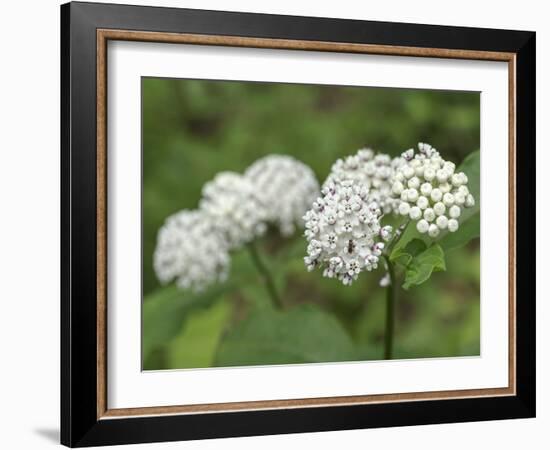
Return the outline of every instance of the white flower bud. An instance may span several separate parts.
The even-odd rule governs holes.
[[[427,232],[429,228],[430,225],[429,224],[426,220],[422,219],[418,221],[416,227],[418,231],[418,232],[422,233],[422,234]]]
[[[449,208],[449,215],[452,219],[456,219],[460,217],[461,211],[460,207],[456,205],[454,205]]]
[[[414,207],[410,208],[409,215],[412,220],[416,220],[420,218],[422,216],[422,212],[420,208],[417,206],[412,206]]]
[[[457,220],[455,219],[450,219],[448,222],[448,229],[450,232],[454,232],[458,230],[459,225]]]
[[[423,216],[426,221],[431,222],[435,219],[435,214],[433,209],[431,208],[427,208],[424,212]]]
[[[392,237],[392,234],[393,230],[392,226],[391,226],[388,225],[381,228],[380,233],[381,238],[385,241],[389,241]]]
[[[441,202],[438,202],[434,204],[433,208],[436,215],[439,216],[443,215],[445,213],[446,209],[445,205]]]
[[[442,198],[443,195],[440,189],[436,188],[431,191],[430,197],[433,202],[439,202]]]
[[[436,221],[436,225],[442,230],[446,229],[448,224],[448,220],[446,216],[445,215],[441,215],[437,217]]]
[[[455,202],[458,205],[462,206],[465,202],[466,197],[462,194],[462,193],[458,192],[454,194]]]
[[[432,190],[432,186],[431,183],[426,183],[423,183],[420,188],[421,193],[425,196],[429,196]]]
[[[424,178],[428,181],[432,181],[435,177],[436,173],[434,169],[430,167],[428,167],[424,169]]]
[[[433,238],[437,237],[439,235],[440,231],[437,225],[433,224],[430,224],[428,230],[428,235]]]
[[[418,191],[415,189],[409,188],[408,191],[407,197],[408,201],[413,203],[417,201],[418,197]]]
[[[443,196],[443,202],[445,206],[449,207],[453,205],[455,201],[454,195],[449,193],[445,193]]]
[[[466,197],[469,193],[469,191],[468,187],[464,185],[460,185],[457,190],[458,193],[460,193]]]
[[[415,172],[413,168],[409,166],[405,166],[403,170],[403,174],[406,179],[409,179],[414,176]]]
[[[446,183],[441,183],[439,186],[439,188],[443,194],[448,193],[451,191],[451,186],[449,183],[445,182]]]
[[[469,208],[469,207],[473,207],[475,205],[475,201],[474,197],[470,194],[468,194],[465,201],[465,206]]]
[[[391,283],[391,279],[389,273],[387,273],[380,279],[379,284],[379,286],[382,287],[388,287]]]
[[[392,192],[396,195],[400,195],[403,191],[404,187],[402,183],[399,181],[395,181],[392,187]]]
[[[399,205],[398,212],[399,210],[399,214],[404,215],[408,215],[410,210],[410,206],[409,204],[405,202],[401,202]]]
[[[419,208],[421,209],[425,209],[428,207],[429,203],[428,199],[426,197],[422,196],[420,196],[417,201],[416,203]]]
[[[462,185],[462,178],[460,175],[455,173],[456,174],[453,174],[451,178],[451,182],[453,186],[458,187]]]
[[[407,184],[409,188],[413,189],[418,190],[420,186],[420,182],[418,177],[415,176],[410,179],[409,179]]]
[[[436,173],[437,180],[441,183],[443,183],[447,181],[448,177],[448,173],[447,171],[443,169],[439,169]]]

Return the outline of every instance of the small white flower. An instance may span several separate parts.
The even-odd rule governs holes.
[[[436,225],[442,230],[446,229],[448,224],[448,220],[446,216],[445,215],[441,215],[437,217],[436,221]]]
[[[213,218],[214,222],[227,241],[230,249],[235,249],[263,234],[266,228],[265,223],[269,216],[268,211],[254,185],[245,177],[233,172],[219,172],[213,180],[205,184],[202,191],[203,197],[200,202],[200,208]]]
[[[467,188],[468,177],[462,172],[455,172],[456,168],[455,164],[442,158],[437,150],[428,144],[419,142],[417,154],[411,148],[401,155],[401,164],[394,169],[392,194],[397,204],[397,210],[400,215],[407,215],[413,220],[417,220],[417,230],[421,233],[427,233],[432,237],[436,237],[444,228],[452,232],[457,231],[459,224],[457,219],[461,216],[461,207],[471,207],[475,205],[475,200]]]
[[[350,285],[362,271],[369,271],[376,268],[384,246],[384,242],[378,242],[377,238],[387,239],[391,234],[391,227],[381,227],[379,221],[382,213],[378,204],[370,200],[369,191],[365,186],[354,180],[340,180],[336,179],[325,184],[322,190],[323,197],[315,203],[323,207],[314,207],[305,214],[306,230],[305,234],[308,241],[307,254],[304,261],[309,271],[317,267],[323,267],[323,276],[338,279],[345,285]]]
[[[440,231],[437,225],[432,223],[432,224],[429,225],[428,231],[428,235],[433,238],[437,237],[439,235]]]
[[[164,284],[176,280],[178,286],[182,288],[188,288],[199,291],[212,283],[225,280],[227,276],[230,262],[227,243],[210,216],[202,211],[183,210],[167,218],[164,224],[158,232],[156,248],[153,257],[154,270],[160,282]]]
[[[427,232],[429,228],[429,223],[424,219],[422,219],[417,222],[417,230],[422,234]]]
[[[380,279],[379,284],[379,286],[382,287],[388,287],[391,283],[391,279],[389,273],[387,273]]]
[[[422,212],[420,208],[417,206],[413,206],[415,207],[410,208],[409,215],[412,220],[417,220],[422,216]]]
[[[320,191],[319,185],[313,171],[307,166],[291,156],[273,154],[262,158],[253,163],[245,172],[245,178],[251,182],[267,211],[267,221],[277,225],[282,235],[287,236],[293,234],[297,225],[303,228],[304,224],[302,218],[313,202],[319,197]]]
[[[449,208],[449,216],[453,219],[457,219],[460,217],[461,211],[460,207],[456,205],[454,205]]]
[[[450,232],[454,232],[458,230],[459,225],[457,220],[455,219],[450,219],[448,222],[448,228]]]
[[[332,182],[339,181],[352,180],[361,184],[369,190],[369,200],[377,202],[381,210],[385,213],[396,212],[399,204],[393,197],[398,197],[410,187],[411,180],[409,180],[414,174],[414,168],[410,175],[405,178],[402,173],[398,178],[393,177],[396,169],[405,163],[404,159],[400,157],[392,159],[389,155],[377,153],[370,149],[360,149],[356,154],[336,161],[333,165],[323,187]],[[416,183],[413,178],[412,185]]]
[[[388,241],[392,238],[393,234],[393,227],[388,225],[383,227],[382,227],[380,231],[380,235],[383,240],[387,242]]]
[[[424,211],[423,216],[426,221],[431,222],[435,220],[435,213],[433,209],[432,208],[428,208]]]

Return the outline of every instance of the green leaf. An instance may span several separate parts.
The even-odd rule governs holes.
[[[158,347],[164,345],[180,332],[189,312],[197,308],[210,306],[222,295],[236,289],[234,284],[227,283],[225,284],[217,284],[201,293],[195,293],[191,291],[178,289],[175,285],[162,288],[145,297],[142,306],[142,349],[143,359],[145,366],[149,355]]]
[[[421,284],[430,278],[432,272],[440,271],[444,271],[446,268],[443,249],[437,244],[433,244],[416,256],[414,256],[406,267],[403,288],[407,289],[412,286]]]
[[[246,319],[241,322],[222,339],[217,353],[216,366],[229,366],[283,364],[323,362],[353,360],[356,354],[351,338],[335,318],[314,305],[302,305],[287,311],[281,311],[269,309],[256,310]]]
[[[188,368],[201,368],[213,366],[212,365],[219,340],[232,310],[228,301],[218,301],[208,308],[190,312],[180,334],[174,339],[170,343],[168,347],[168,355],[170,367],[179,369]]]
[[[408,242],[406,246],[398,248],[397,250],[392,252],[390,259],[392,262],[396,262],[400,264],[405,267],[409,265],[413,258],[415,257],[425,250],[427,247],[426,243],[420,239],[416,238]]]
[[[448,232],[438,242],[446,252],[463,246],[473,239],[480,236],[480,214],[478,210],[475,215],[471,216],[468,220],[463,223],[461,223],[459,229],[453,233]]]

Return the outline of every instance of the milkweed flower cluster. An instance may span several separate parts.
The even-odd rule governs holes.
[[[392,159],[389,155],[381,153],[376,154],[372,149],[368,148],[359,149],[356,154],[342,159],[338,159],[333,165],[325,184],[338,180],[352,180],[368,188],[370,201],[376,201],[380,207],[383,213],[389,213],[397,209],[399,202],[392,195],[392,179],[396,169],[404,163],[403,159],[399,157]]]
[[[266,209],[267,221],[276,225],[283,236],[290,236],[295,232],[297,223],[303,228],[302,217],[312,203],[319,195],[319,184],[312,170],[307,165],[290,156],[272,154],[259,159],[246,170],[245,177],[253,185],[258,196]]]
[[[269,223],[277,224],[282,235],[289,236],[295,229],[296,225],[304,225],[301,218],[318,195],[319,185],[311,169],[294,158],[277,155],[271,155],[256,162],[247,170],[245,175],[233,172],[221,172],[204,185],[198,210],[184,210],[169,217],[159,231],[153,261],[157,277],[163,284],[175,280],[178,286],[199,291],[211,283],[222,281],[227,277],[230,264],[230,253],[264,234]]]
[[[224,234],[230,249],[235,249],[252,240],[262,235],[266,229],[266,220],[268,216],[268,211],[255,186],[243,176],[234,172],[220,172],[213,180],[205,184],[202,191],[203,197],[200,202],[199,207],[211,217],[220,231]]]
[[[392,193],[395,198],[399,200],[398,213],[415,221],[417,230],[421,233],[426,233],[433,238],[437,237],[442,230],[453,232],[457,231],[459,227],[459,219],[463,208],[475,206],[475,200],[467,187],[468,177],[462,172],[455,172],[455,164],[442,158],[437,150],[428,144],[424,143],[418,143],[418,153],[411,149],[405,151],[401,156],[406,162],[396,170],[393,180]]]
[[[182,288],[190,288],[197,291],[214,282],[224,281],[228,273],[230,261],[226,241],[213,222],[211,217],[201,211],[195,210],[183,210],[167,218],[164,225],[159,230],[156,247],[153,258],[154,269],[160,281],[166,283],[175,280],[178,286]]]
[[[322,190],[322,196],[315,201],[312,208],[304,216],[306,229],[305,234],[308,241],[307,254],[304,260],[308,270],[313,270],[318,267],[324,268],[323,276],[338,279],[345,285],[351,285],[362,271],[370,271],[377,268],[384,246],[383,242],[379,241],[382,228],[380,224],[381,211],[377,202],[369,200],[369,188],[353,180],[342,180],[335,179],[326,183]],[[387,236],[391,231],[386,228],[383,233]]]

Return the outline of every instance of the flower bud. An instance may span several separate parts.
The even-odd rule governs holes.
[[[426,220],[422,219],[417,222],[417,226],[416,227],[418,231],[419,232],[423,234],[427,232],[429,228],[429,224]]]
[[[448,220],[446,216],[445,215],[441,215],[437,217],[436,221],[436,225],[442,230],[446,229],[448,224]]]
[[[449,208],[449,216],[453,219],[457,219],[459,216],[460,218],[461,211],[460,207],[456,205],[454,205]]]
[[[433,224],[430,224],[428,230],[428,235],[433,238],[437,237],[439,235],[440,231],[437,225]]]
[[[455,219],[450,219],[448,222],[448,228],[450,232],[454,232],[458,230],[459,225],[457,220]]]

